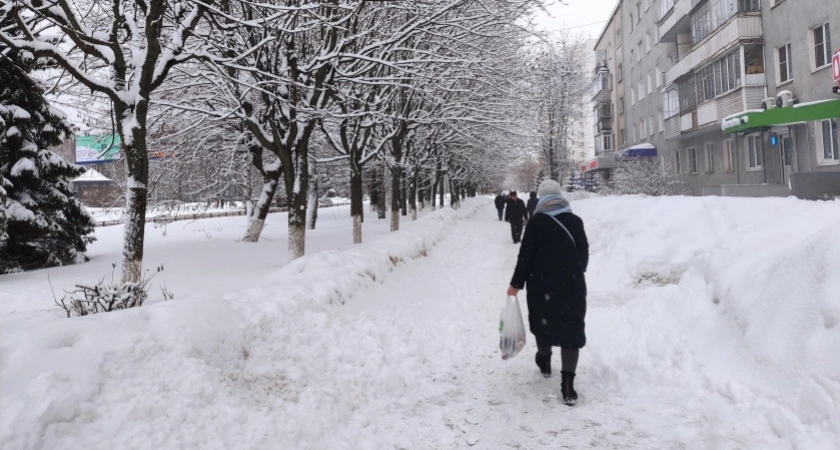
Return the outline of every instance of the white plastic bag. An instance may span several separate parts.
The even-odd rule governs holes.
[[[502,359],[506,360],[515,356],[525,347],[526,335],[519,304],[517,297],[512,296],[508,296],[505,305],[501,310],[500,329],[500,346]]]

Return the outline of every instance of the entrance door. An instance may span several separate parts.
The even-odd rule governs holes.
[[[789,134],[785,134],[780,136],[781,145],[780,158],[781,175],[783,184],[787,184],[792,190],[790,176],[793,170],[795,149],[793,137]]]

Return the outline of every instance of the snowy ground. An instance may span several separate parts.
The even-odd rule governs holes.
[[[167,269],[160,276],[177,298],[118,313],[68,320],[52,304],[46,274],[57,289],[107,274],[119,255],[120,226],[98,229],[89,264],[0,277],[2,412],[0,441],[6,449],[199,449],[307,448],[354,449],[500,448],[835,449],[840,447],[840,238],[840,203],[773,199],[665,198],[608,197],[575,201],[572,208],[584,218],[593,248],[589,275],[588,346],[582,351],[577,383],[582,402],[570,409],[557,398],[560,377],[544,380],[533,362],[534,341],[514,360],[501,362],[498,351],[498,315],[517,254],[506,225],[495,220],[490,198],[469,200],[461,210],[430,213],[390,235],[385,221],[368,218],[364,245],[352,247],[346,207],[331,208],[307,242],[311,256],[286,264],[284,214],[270,215],[265,243],[236,243],[244,231],[243,218],[213,219],[148,228],[147,267],[163,262]]]

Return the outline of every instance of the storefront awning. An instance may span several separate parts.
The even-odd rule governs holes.
[[[722,120],[721,126],[724,133],[729,134],[755,131],[774,126],[789,125],[840,117],[840,98],[799,104],[791,106],[764,110],[750,110],[728,116]]]
[[[610,169],[615,168],[615,158],[608,156],[598,156],[592,159],[581,165],[581,172],[587,172],[601,170],[606,170]]]
[[[615,160],[619,161],[625,159],[643,157],[657,157],[657,150],[652,144],[646,143],[636,145],[632,146],[615,154]]]

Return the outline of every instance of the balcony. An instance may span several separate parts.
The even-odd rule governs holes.
[[[660,19],[659,26],[659,33],[663,42],[675,42],[677,33],[684,31],[690,32],[690,13],[692,6],[692,0],[680,0]]]
[[[608,117],[598,118],[593,128],[594,136],[605,132],[612,132],[612,119]]]
[[[729,47],[735,42],[748,39],[762,39],[762,27],[760,15],[750,15],[748,16],[736,16],[721,28],[702,41],[666,72],[666,84],[672,84],[678,78],[686,74],[692,69],[710,59]]]
[[[591,97],[592,101],[597,102],[608,101],[610,97],[610,93],[612,88],[612,80],[609,71],[606,69],[602,69],[597,74],[592,82],[591,91]]]

